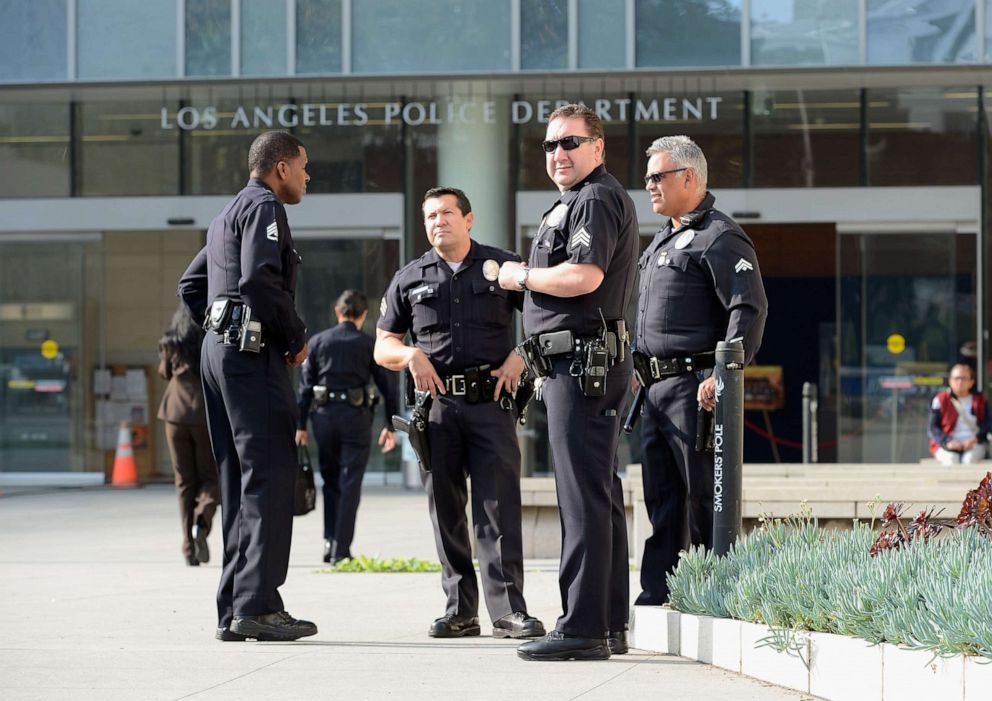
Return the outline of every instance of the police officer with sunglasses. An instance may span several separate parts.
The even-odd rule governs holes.
[[[679,551],[693,545],[712,546],[713,504],[713,454],[696,442],[699,410],[711,412],[715,406],[714,350],[718,341],[742,340],[747,364],[752,361],[760,345],[767,313],[767,301],[753,243],[733,219],[715,208],[715,198],[707,190],[707,163],[701,148],[684,135],[657,138],[647,150],[648,162],[645,183],[653,211],[665,217],[664,225],[641,256],[635,361],[639,377],[647,387],[641,418],[643,490],[652,530],[645,543],[640,575],[642,590],[635,605],[661,605],[668,600],[667,576],[677,564]]]
[[[603,126],[595,112],[580,104],[565,105],[551,114],[543,146],[548,174],[560,191],[560,197],[545,214],[527,264],[504,263],[499,282],[507,290],[525,290],[524,327],[527,339],[521,348],[533,373],[543,378],[542,391],[547,410],[562,528],[562,549],[559,578],[563,613],[547,637],[520,645],[517,655],[528,660],[602,659],[627,652],[626,632],[629,598],[627,534],[621,482],[618,475],[617,448],[621,417],[628,398],[632,369],[623,315],[635,286],[638,228],[634,204],[621,184],[605,170]]]

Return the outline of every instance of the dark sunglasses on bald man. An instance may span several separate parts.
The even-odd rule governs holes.
[[[542,147],[545,152],[549,153],[553,153],[560,144],[562,150],[570,151],[576,149],[583,143],[596,141],[598,137],[592,137],[569,135],[556,140],[548,140],[542,142]]]

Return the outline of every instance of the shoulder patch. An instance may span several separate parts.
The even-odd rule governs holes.
[[[569,248],[574,248],[582,246],[588,248],[591,246],[592,234],[583,226],[572,234],[570,239]]]
[[[741,274],[739,273],[750,271],[754,269],[754,266],[750,262],[743,258],[740,258],[738,262],[735,265],[734,269],[736,273]]]
[[[266,229],[266,238],[273,241],[278,241],[278,229],[277,222],[273,221]]]

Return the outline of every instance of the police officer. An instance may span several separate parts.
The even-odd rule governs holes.
[[[301,369],[299,400],[300,416],[295,443],[306,446],[308,442],[307,419],[311,418],[318,447],[318,459],[323,480],[324,522],[323,530],[324,542],[323,562],[335,562],[351,557],[350,550],[361,493],[362,481],[371,450],[371,428],[376,397],[368,386],[373,378],[384,403],[387,425],[380,433],[378,442],[385,454],[396,446],[390,420],[398,411],[398,388],[395,374],[375,364],[373,357],[374,340],[360,330],[368,314],[367,296],[359,290],[348,289],[341,294],[333,307],[338,324],[311,337],[308,343],[310,354]]]
[[[746,363],[753,359],[761,341],[767,310],[767,302],[753,243],[732,218],[714,208],[714,196],[707,191],[707,162],[700,148],[685,135],[658,138],[649,148],[646,181],[653,211],[668,218],[641,257],[636,347],[646,362],[649,386],[642,412],[642,461],[644,497],[653,531],[646,541],[641,569],[641,592],[635,603],[641,605],[660,605],[668,601],[667,575],[675,568],[679,551],[693,545],[712,546],[713,502],[713,453],[696,450],[697,408],[712,411],[715,405],[715,379],[709,371],[714,365],[713,353],[718,341],[743,340]]]
[[[297,138],[283,131],[261,133],[251,145],[248,158],[250,181],[209,225],[206,244],[181,278],[178,292],[199,322],[207,317],[201,364],[211,443],[219,470],[223,523],[224,562],[217,597],[219,622],[216,637],[221,640],[292,640],[318,632],[313,622],[294,619],[286,612],[278,590],[287,575],[293,521],[296,403],[288,368],[299,366],[307,356],[306,330],[293,305],[299,257],[294,249],[284,205],[300,203],[308,182],[306,149]]]
[[[495,637],[535,637],[545,634],[541,621],[528,615],[523,593],[523,565],[521,528],[520,455],[515,430],[516,412],[507,395],[515,393],[524,367],[521,357],[514,353],[513,311],[522,305],[522,294],[501,289],[497,279],[502,262],[519,259],[515,254],[473,241],[469,234],[475,218],[465,193],[455,188],[434,188],[426,192],[423,203],[424,224],[432,249],[396,272],[383,299],[375,349],[375,361],[393,370],[408,369],[416,389],[432,394],[427,431],[431,471],[422,474],[439,557],[443,566],[442,587],[447,597],[446,613],[431,624],[428,635],[443,638],[479,635],[478,592],[466,519],[466,472],[471,478],[472,515],[485,598]],[[403,344],[409,331],[413,346]]]
[[[562,527],[562,550],[559,579],[564,612],[546,638],[521,645],[517,654],[529,660],[600,659],[627,652],[626,632],[629,597],[627,535],[621,482],[618,475],[617,448],[620,420],[633,373],[623,317],[635,283],[638,230],[635,207],[622,185],[605,170],[603,126],[594,111],[573,103],[551,113],[543,146],[548,174],[560,191],[560,198],[545,214],[531,252],[529,267],[518,263],[503,264],[499,282],[507,290],[528,290],[523,311],[528,355],[544,366],[543,397],[546,404]]]

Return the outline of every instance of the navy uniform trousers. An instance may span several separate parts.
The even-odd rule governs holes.
[[[323,529],[324,539],[330,542],[332,560],[351,557],[350,547],[353,539],[363,480],[371,450],[371,436],[372,414],[367,407],[356,407],[344,402],[330,402],[311,414],[314,435],[317,441],[319,466],[323,482],[324,522]]]
[[[260,353],[242,352],[234,346],[225,346],[220,335],[208,333],[203,344],[201,368],[211,441],[219,471],[224,542],[223,568],[217,596],[219,625],[226,628],[235,616],[258,616],[285,610],[277,588],[285,582],[288,568],[293,520],[293,508],[296,461],[294,434],[296,423],[296,402],[284,358],[269,344]]]
[[[547,407],[549,436],[553,454],[556,486],[562,529],[562,551],[559,576],[563,613],[555,627],[560,632],[586,638],[606,638],[609,631],[619,632],[626,629],[629,599],[629,570],[626,522],[621,481],[618,474],[617,450],[619,434],[632,376],[632,362],[628,351],[623,363],[617,364],[608,372],[605,397],[585,397],[578,379],[568,374],[573,358],[566,357],[555,360],[551,375],[544,380],[543,397]]]
[[[515,611],[527,612],[523,591],[523,563],[521,526],[520,455],[515,429],[515,412],[503,410],[497,402],[488,401],[469,405],[462,397],[438,395],[431,406],[428,429],[432,471],[422,474],[439,557],[442,565],[442,587],[447,597],[446,614],[474,617],[478,614],[479,592],[472,557],[466,513],[467,493],[466,472],[471,479],[471,498],[472,516],[486,604],[492,622]]]
[[[660,380],[650,387],[643,407],[641,420],[642,450],[642,477],[645,502],[653,532],[646,540],[641,570],[642,592],[635,603],[639,605],[661,605],[668,600],[667,576],[677,564],[680,551],[694,545],[712,547],[713,503],[713,455],[707,451],[695,451],[697,419],[697,389],[701,381],[692,373]]]

